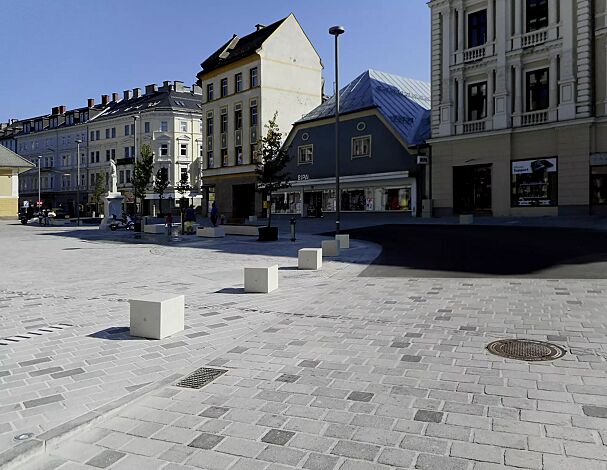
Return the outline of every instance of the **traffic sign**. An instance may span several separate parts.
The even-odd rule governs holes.
[[[43,201],[42,200],[38,200],[37,202],[37,206],[40,207],[43,205]]]

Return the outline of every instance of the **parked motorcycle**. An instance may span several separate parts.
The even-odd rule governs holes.
[[[124,215],[121,219],[114,218],[110,224],[111,231],[115,231],[119,229],[134,230],[134,226],[135,226],[134,222],[129,215]]]

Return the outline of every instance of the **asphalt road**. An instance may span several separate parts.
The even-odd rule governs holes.
[[[370,241],[383,246],[382,254],[360,275],[370,277],[504,277],[558,279],[607,279],[607,232],[588,230],[553,228],[488,226],[385,225],[348,230],[351,238]]]

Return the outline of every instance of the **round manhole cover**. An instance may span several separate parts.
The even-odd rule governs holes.
[[[488,351],[496,355],[507,358],[528,361],[545,361],[558,359],[565,355],[566,351],[562,348],[551,343],[546,342],[522,339],[511,339],[507,340],[500,340],[490,343],[487,347]]]

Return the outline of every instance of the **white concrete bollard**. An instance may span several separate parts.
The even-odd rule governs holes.
[[[463,225],[467,225],[475,223],[474,222],[474,215],[472,214],[463,214],[459,216],[459,223]]]
[[[157,293],[138,298],[130,299],[130,332],[131,336],[142,337],[156,339],[161,339],[184,330],[184,295],[179,295]]]
[[[278,265],[274,265],[269,267],[249,268],[244,268],[244,288],[246,293],[268,293],[278,289]]]
[[[338,234],[334,236],[336,237],[335,238],[339,243],[339,248],[342,249],[348,249],[350,248],[349,239],[349,234]]]
[[[197,236],[199,237],[214,238],[218,238],[225,237],[225,232],[223,228],[219,227],[205,227],[203,228],[198,228],[196,232]]]
[[[298,251],[298,270],[317,270],[321,269],[322,265],[322,256],[323,250],[320,248],[303,248]]]
[[[321,244],[322,252],[322,256],[325,257],[339,256],[340,252],[339,242],[336,240],[323,240]]]

